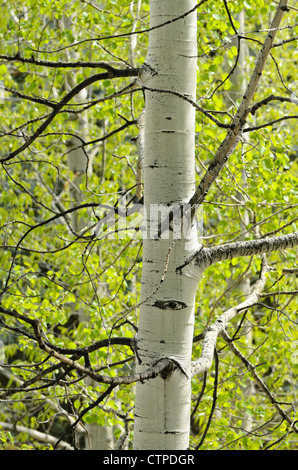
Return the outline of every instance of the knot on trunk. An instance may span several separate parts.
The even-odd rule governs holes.
[[[156,300],[153,305],[154,306],[160,309],[165,310],[181,310],[187,307],[187,305],[183,302],[176,300],[167,300],[169,301]]]
[[[163,358],[159,360],[160,364],[165,362],[165,365],[159,374],[162,379],[165,380],[170,377],[173,372],[178,369],[181,373],[182,372],[187,378],[188,376],[183,368],[179,362],[173,358]]]

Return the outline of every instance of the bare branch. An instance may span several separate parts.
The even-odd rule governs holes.
[[[173,19],[164,22],[153,27],[135,31],[131,31],[126,33],[114,34],[106,36],[96,36],[92,38],[85,39],[66,46],[62,47],[58,49],[49,51],[50,50],[31,49],[33,52],[48,53],[48,54],[60,52],[64,50],[84,44],[88,42],[97,42],[109,39],[113,39],[129,37],[135,35],[147,33],[156,29],[161,28],[167,25],[171,24],[184,18],[191,14],[208,1],[209,0],[202,0],[194,7],[183,14]]]
[[[0,422],[0,426],[7,431],[15,432],[20,433],[25,433],[29,435],[33,439],[42,442],[50,444],[54,446],[57,442],[57,438],[46,433],[41,432],[21,425],[4,422]],[[65,450],[74,450],[72,446],[66,441],[60,440],[57,448]]]
[[[63,349],[65,355],[58,351],[62,349],[54,346],[44,339],[44,335],[42,331],[40,323],[38,319],[33,319],[21,314],[14,310],[9,310],[0,306],[0,311],[10,315],[23,322],[27,323],[33,328],[34,334],[27,333],[26,335],[37,342],[41,350],[45,352],[51,357],[55,358],[63,364],[78,372],[79,373],[89,377],[99,383],[103,383],[116,386],[117,385],[134,383],[138,381],[149,380],[163,373],[167,374],[173,371],[177,366],[171,359],[163,358],[159,360],[149,368],[143,372],[127,376],[122,376],[112,377],[99,374],[89,367],[84,366],[75,361],[78,357],[74,354],[74,349]],[[84,354],[84,350],[88,353],[98,349],[99,344],[95,344],[90,347],[90,352],[87,347],[80,350],[80,357]],[[123,342],[119,338],[119,343],[129,345],[132,343],[132,339],[123,338]],[[112,338],[104,341],[104,345],[107,346],[113,342]],[[66,353],[71,355],[71,357],[67,357]]]
[[[196,110],[200,112],[207,117],[212,121],[219,127],[222,128],[229,129],[232,127],[230,124],[226,124],[221,122],[217,119],[212,116],[212,111],[207,111],[190,98],[187,96],[178,92],[173,90],[165,89],[151,88],[143,85],[143,89],[148,91],[161,93],[166,94],[171,94],[176,96],[186,101],[192,105]]]
[[[254,366],[251,363],[241,352],[236,346],[225,330],[221,332],[224,339],[225,339],[230,348],[233,352],[243,363],[250,372],[256,382],[280,415],[286,422],[292,426],[293,422],[291,418],[284,411],[279,404],[275,399],[270,391],[264,382],[257,373]],[[298,433],[297,427],[294,424],[293,429]]]
[[[293,100],[294,99],[281,96],[276,96],[272,94],[266,98],[255,104],[250,108],[250,112],[253,116],[259,108],[263,106],[268,104],[269,102],[273,101],[288,102],[293,103]]]
[[[199,250],[195,258],[195,264],[200,266],[207,267],[222,260],[246,256],[251,256],[279,251],[294,247],[298,245],[298,231],[287,235],[276,237],[271,237],[255,240],[241,241],[208,248],[207,246]]]
[[[53,108],[55,108],[56,105],[57,107],[57,103],[54,102],[43,98],[39,98],[35,96],[33,96],[27,95],[16,90],[12,88],[8,87],[3,87],[4,90],[21,99],[37,103]]]
[[[263,72],[281,21],[287,8],[287,0],[280,0],[276,13],[271,25],[270,30],[260,52],[252,75],[249,83],[231,127],[217,151],[215,156],[190,201],[192,208],[203,202],[213,183],[222,170],[228,159],[238,144],[241,137],[246,120],[249,113],[249,106],[258,87],[259,82]]]
[[[47,118],[40,126],[31,136],[27,138],[25,143],[20,147],[10,153],[5,157],[0,160],[0,164],[10,160],[30,146],[45,130],[49,126],[56,116],[68,102],[84,89],[89,86],[96,82],[101,80],[114,78],[118,77],[137,76],[139,70],[135,69],[114,69],[112,71],[96,74],[84,80],[67,93],[61,101],[55,105],[53,111],[49,114]],[[134,72],[130,71],[134,70]]]
[[[19,55],[12,56],[4,54],[0,54],[0,59],[13,63],[25,63],[40,66],[52,68],[89,68],[104,69],[109,72],[113,73],[115,69],[116,62],[111,63],[103,61],[96,62],[90,61],[56,61],[44,60],[38,59],[33,56],[26,58]],[[127,69],[136,75],[138,70],[132,67]]]
[[[207,328],[204,334],[204,339],[202,347],[201,357],[192,363],[192,376],[204,373],[209,370],[212,365],[217,338],[224,332],[228,323],[242,311],[252,306],[257,302],[266,282],[266,274],[269,268],[264,259],[263,264],[259,279],[256,283],[250,295],[243,302],[236,306],[229,309],[219,316],[215,322]]]
[[[258,126],[248,127],[243,130],[244,133],[249,132],[267,127],[272,126],[277,123],[280,122],[291,119],[298,119],[298,115],[293,115],[291,116],[285,116],[275,120]]]

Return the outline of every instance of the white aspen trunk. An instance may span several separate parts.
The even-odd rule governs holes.
[[[161,358],[171,358],[177,366],[172,374],[136,384],[134,450],[171,450],[188,449],[189,443],[191,383],[190,376],[194,316],[195,294],[198,282],[198,271],[195,278],[189,269],[184,270],[182,275],[174,269],[182,265],[198,248],[196,226],[190,230],[187,237],[183,236],[172,245],[177,233],[170,231],[163,231],[162,236],[155,239],[158,224],[155,219],[155,212],[163,203],[166,213],[169,207],[189,202],[195,190],[195,109],[190,103],[170,93],[161,93],[152,89],[172,90],[195,100],[196,86],[196,56],[197,26],[196,11],[178,20],[150,31],[148,53],[142,78],[144,86],[151,89],[145,94],[144,177],[144,220],[147,227],[143,244],[143,265],[140,314],[137,347],[138,358],[137,371],[141,373]],[[179,17],[196,6],[195,0],[150,0],[150,28]],[[160,281],[165,273],[164,282]]]
[[[74,173],[75,177],[70,183],[70,193],[75,205],[81,204],[83,200],[82,193],[80,186],[86,176],[87,171],[90,175],[92,171],[92,162],[88,160],[84,151],[81,147],[82,143],[81,139],[86,141],[88,121],[83,115],[77,118],[79,124],[77,133],[81,138],[72,137],[68,143],[68,148],[67,161],[69,169]],[[76,212],[72,216],[73,231],[78,232],[84,228],[86,224],[86,221],[80,218]],[[85,88],[78,96],[78,100],[83,102],[87,100],[87,92]],[[70,83],[70,88],[73,88],[75,84],[72,76],[68,73],[67,79]]]

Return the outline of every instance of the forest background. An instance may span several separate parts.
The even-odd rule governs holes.
[[[150,27],[150,7],[157,2],[147,0],[61,1],[1,1],[0,46],[1,113],[0,288],[0,445],[2,449],[131,449],[136,431],[134,405],[143,383],[166,383],[174,369],[180,380],[185,371],[174,354],[159,355],[145,370],[139,368],[142,351],[138,346],[140,308],[160,294],[171,270],[170,259],[176,247],[172,240],[166,246],[162,263],[145,299],[141,295],[144,239],[150,238],[144,227],[144,111],[146,98],[162,93],[146,84],[153,71],[145,66],[150,35],[166,27]],[[182,268],[201,261],[204,251],[219,262],[210,262],[197,282],[194,309],[194,323],[191,348],[194,373],[186,380],[191,386],[188,415],[183,418],[190,450],[230,450],[297,449],[297,382],[298,360],[297,304],[298,137],[297,122],[298,5],[293,3],[261,0],[211,1],[190,4],[179,16],[183,19],[197,15],[196,98],[191,100],[182,90],[163,89],[163,93],[195,110],[194,184],[200,188],[236,118],[262,48],[270,36],[275,14],[283,12],[258,85],[247,108],[241,135],[199,204],[196,216],[199,248]],[[211,344],[212,353],[207,366],[201,367],[208,332],[224,318],[230,317]],[[154,307],[174,311],[184,308],[184,303],[165,296]],[[152,180],[157,192],[168,183],[156,165]],[[179,184],[169,177],[169,184],[179,193]],[[226,256],[227,246],[234,248],[234,256]],[[181,406],[172,399],[170,412]],[[159,410],[149,410],[157,423]]]

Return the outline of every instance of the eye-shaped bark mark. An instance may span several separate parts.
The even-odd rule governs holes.
[[[183,302],[175,300],[171,300],[167,301],[156,300],[154,304],[152,305],[160,309],[165,310],[181,310],[187,307],[187,305]]]

